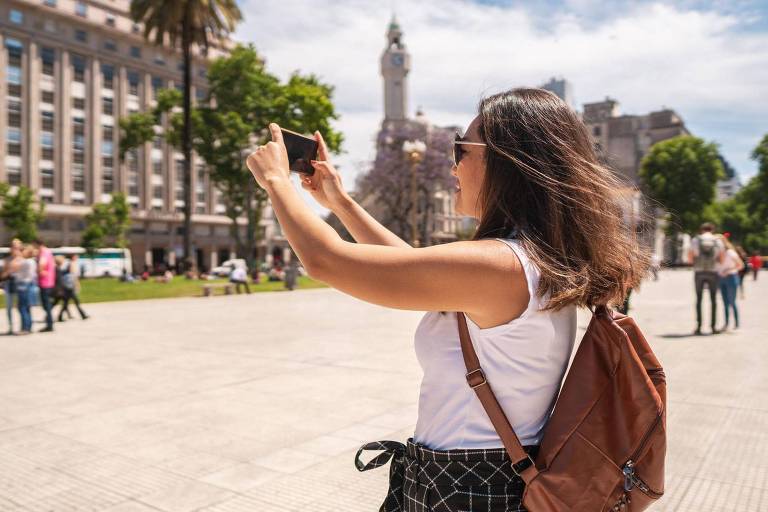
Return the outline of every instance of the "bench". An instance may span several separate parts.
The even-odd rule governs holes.
[[[211,283],[203,285],[203,296],[206,297],[214,295],[214,290],[218,288],[224,288],[224,295],[230,295],[234,293],[235,287],[233,283]]]

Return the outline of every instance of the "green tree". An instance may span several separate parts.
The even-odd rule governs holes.
[[[220,40],[234,29],[237,22],[241,20],[241,13],[234,0],[132,0],[130,11],[133,21],[144,23],[144,38],[154,40],[155,45],[162,46],[169,42],[172,47],[181,49],[183,57],[183,77],[182,126],[180,142],[184,158],[183,173],[184,209],[183,250],[185,263],[190,261],[191,253],[191,223],[192,201],[191,174],[192,131],[191,112],[191,82],[192,49],[194,44],[205,54],[213,40]]]
[[[13,233],[13,237],[18,238],[25,242],[30,242],[37,238],[37,225],[44,219],[44,204],[38,201],[33,191],[25,186],[18,186],[14,194],[8,183],[0,183],[0,200],[2,204],[0,208],[0,218],[8,229]]]
[[[707,215],[715,221],[722,230],[730,232],[734,242],[743,246],[747,251],[758,250],[763,251],[768,250],[768,199],[768,135],[766,135],[753,151],[751,157],[758,162],[758,173],[733,197],[725,201],[718,202],[710,206],[707,210]]]
[[[331,127],[331,121],[338,118],[332,101],[333,87],[323,83],[316,76],[293,73],[285,84],[269,72],[253,46],[237,46],[228,56],[213,60],[208,71],[209,95],[207,105],[215,99],[215,107],[201,105],[191,110],[194,149],[205,162],[210,177],[222,195],[226,209],[225,213],[232,221],[230,230],[238,252],[248,258],[249,266],[253,265],[253,253],[263,233],[259,225],[267,196],[255,183],[245,164],[245,156],[251,145],[265,143],[270,139],[266,128],[270,122],[276,122],[283,127],[300,132],[321,131],[330,149],[338,153],[342,142],[342,135]],[[120,120],[121,132],[120,150],[122,154],[151,140],[155,136],[153,127],[164,114],[170,116],[169,128],[164,135],[171,145],[178,145],[181,138],[183,122],[181,115],[172,111],[180,105],[181,97],[177,90],[159,90],[157,106],[149,112],[133,114]],[[241,235],[240,222],[244,218],[246,222],[245,236]]]
[[[82,236],[82,245],[90,255],[98,249],[110,244],[123,250],[127,245],[127,234],[130,227],[130,206],[127,201],[126,196],[122,193],[113,193],[109,203],[97,203],[92,206],[92,212],[85,216],[86,226]]]
[[[685,135],[659,142],[653,145],[642,161],[639,173],[644,192],[663,207],[668,213],[667,234],[675,236],[681,232],[696,232],[705,218],[705,210],[715,201],[717,181],[725,176],[723,166],[716,145],[693,136]]]
[[[332,100],[333,88],[312,75],[292,74],[285,84],[266,70],[264,61],[259,56],[253,46],[237,46],[229,56],[215,60],[208,70],[209,94],[215,100],[216,108],[201,106],[194,112],[195,132],[195,150],[206,162],[210,176],[223,196],[227,215],[232,220],[231,231],[238,253],[244,255],[252,267],[254,250],[262,235],[259,225],[263,209],[268,199],[266,193],[256,185],[245,164],[245,155],[252,144],[263,144],[270,140],[266,128],[270,122],[276,122],[285,128],[304,133],[321,131],[331,151],[338,151],[342,142],[342,135],[331,127],[331,121],[338,118]],[[244,217],[246,221],[245,238],[241,235],[237,220]]]

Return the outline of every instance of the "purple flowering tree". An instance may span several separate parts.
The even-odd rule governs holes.
[[[380,131],[377,140],[377,155],[370,171],[360,177],[356,184],[357,198],[375,206],[371,212],[381,223],[407,242],[411,243],[411,213],[413,208],[417,208],[417,228],[422,245],[428,244],[435,206],[434,193],[439,190],[453,190],[455,181],[451,174],[454,129],[433,127],[422,123],[412,121],[404,123],[391,123]],[[411,202],[411,164],[402,149],[404,141],[420,140],[426,143],[426,151],[420,163],[416,164],[416,205]]]

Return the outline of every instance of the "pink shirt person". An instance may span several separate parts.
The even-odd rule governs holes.
[[[55,261],[52,252],[48,247],[41,245],[39,249],[38,265],[39,283],[40,288],[48,289],[55,287]]]

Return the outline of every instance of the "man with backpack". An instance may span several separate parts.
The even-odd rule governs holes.
[[[712,334],[720,333],[716,326],[716,299],[719,286],[718,264],[722,261],[725,250],[723,244],[714,234],[715,226],[708,222],[703,224],[700,229],[700,234],[693,238],[689,255],[689,262],[693,264],[696,295],[696,305],[697,325],[694,335],[701,335],[702,316],[701,311],[703,291],[705,284],[708,288],[711,301],[711,324]]]

